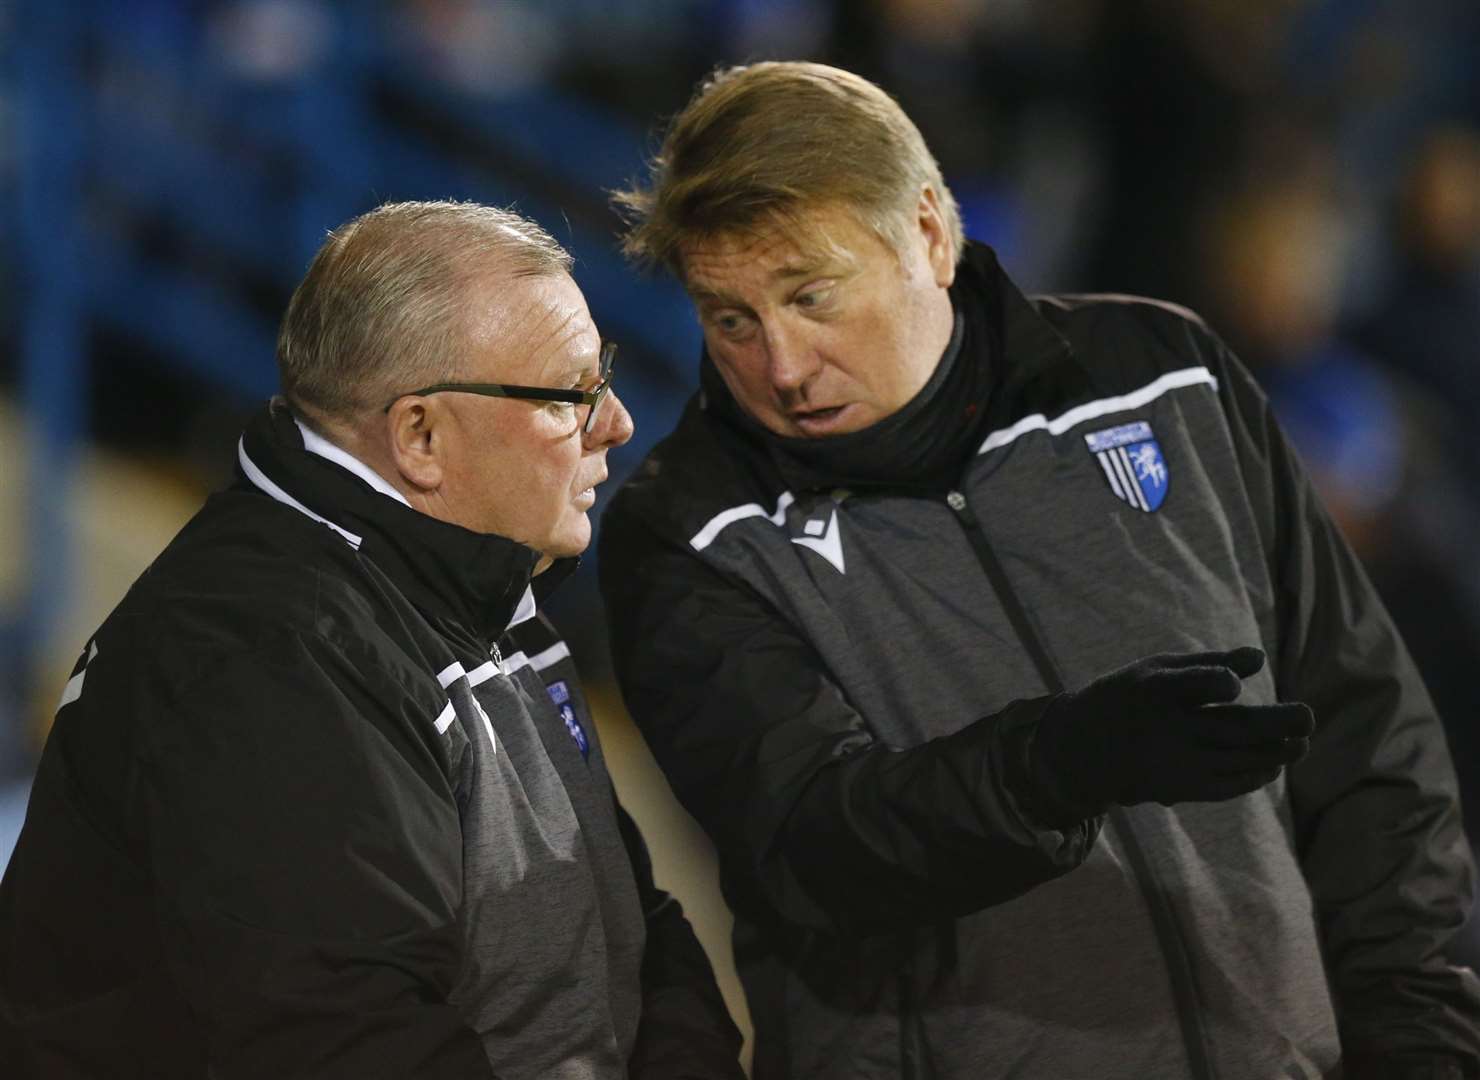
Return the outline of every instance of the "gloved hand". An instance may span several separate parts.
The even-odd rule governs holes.
[[[1144,659],[1100,678],[1079,691],[1058,695],[1042,713],[1031,747],[1030,771],[1035,783],[1072,817],[1090,817],[1112,803],[1126,805],[1154,801],[1166,805],[1187,801],[1220,801],[1250,792],[1275,780],[1281,769],[1305,756],[1314,727],[1313,713],[1305,704],[1238,705],[1241,682],[1261,669],[1265,655],[1257,648],[1247,647],[1225,652],[1162,655]]]

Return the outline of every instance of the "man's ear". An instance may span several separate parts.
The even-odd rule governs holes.
[[[407,395],[397,400],[387,414],[387,450],[393,464],[405,482],[417,491],[430,492],[441,488],[444,476],[443,453],[447,437],[446,427],[451,418],[434,401]]]
[[[922,188],[917,207],[917,225],[926,243],[926,254],[936,286],[947,289],[954,281],[959,254],[956,250],[955,241],[947,224],[940,199],[933,186],[926,184]]]

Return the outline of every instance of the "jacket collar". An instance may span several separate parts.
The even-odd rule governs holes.
[[[988,306],[995,311],[992,355],[997,365],[996,384],[988,410],[990,418],[989,430],[1007,426],[1034,412],[1057,412],[1059,403],[1076,398],[1089,378],[1068,340],[1048,321],[1003,270],[992,247],[968,241],[960,275],[965,287],[985,290]]]
[[[533,612],[532,574],[540,556],[532,548],[500,536],[480,534],[418,512],[359,461],[328,443],[311,448],[282,398],[275,398],[248,423],[238,447],[238,485],[256,489],[326,525],[381,569],[424,614],[469,628],[485,641],[493,641],[522,616]],[[569,574],[578,560],[565,558],[540,576],[540,595]]]

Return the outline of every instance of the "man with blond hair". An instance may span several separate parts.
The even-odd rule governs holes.
[[[716,73],[669,126],[649,184],[623,193],[629,253],[669,269],[691,295],[705,339],[699,391],[674,430],[617,495],[604,521],[600,570],[625,699],[681,799],[716,841],[756,1032],[755,1077],[906,1077],[1140,1080],[1288,1077],[1407,1080],[1480,1076],[1477,982],[1441,955],[1470,904],[1470,868],[1447,750],[1429,699],[1380,603],[1318,502],[1249,374],[1194,314],[1129,297],[1023,297],[985,246],[965,241],[955,203],[917,129],[883,91],[857,76],[813,63],[763,63]]]
[[[455,202],[384,205],[331,233],[290,302],[277,350],[283,392],[250,421],[239,443],[237,483],[213,497],[150,567],[86,646],[65,692],[35,781],[26,823],[0,889],[0,1076],[19,1078],[284,1079],[739,1077],[738,1037],[682,910],[654,887],[643,843],[617,802],[570,654],[538,605],[589,542],[594,488],[606,478],[606,451],[630,438],[632,420],[612,389],[613,346],[602,344],[563,249],[537,225],[505,210]]]

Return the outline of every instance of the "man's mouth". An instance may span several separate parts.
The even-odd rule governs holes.
[[[790,417],[794,424],[806,435],[822,435],[831,433],[839,423],[842,416],[849,407],[844,405],[792,411]]]
[[[575,497],[576,501],[584,503],[588,505],[594,501],[596,488],[607,479],[607,475],[604,471],[600,476],[595,477],[589,486],[576,492]]]

